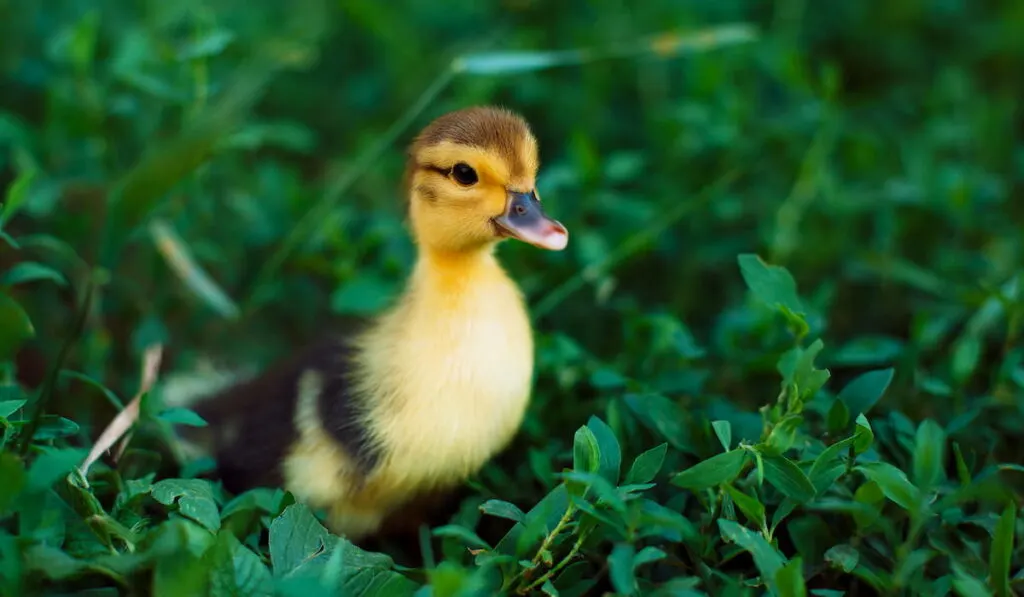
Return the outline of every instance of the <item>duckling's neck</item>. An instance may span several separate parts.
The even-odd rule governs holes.
[[[425,291],[453,298],[478,291],[494,283],[513,284],[494,255],[494,245],[488,245],[479,249],[456,251],[426,247],[419,251],[416,264],[409,282],[409,292]]]

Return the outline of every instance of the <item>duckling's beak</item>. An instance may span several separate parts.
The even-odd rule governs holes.
[[[501,235],[509,236],[547,250],[559,251],[565,248],[568,242],[568,231],[562,224],[546,215],[535,192],[509,192],[505,212],[492,220]]]

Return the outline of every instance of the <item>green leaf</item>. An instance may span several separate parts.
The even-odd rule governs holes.
[[[983,581],[974,577],[965,571],[959,563],[955,562],[952,565],[954,572],[953,589],[962,597],[991,597],[992,593]]]
[[[4,515],[20,493],[26,483],[27,476],[23,465],[20,459],[10,452],[2,451],[0,455],[0,516]]]
[[[964,487],[968,486],[971,482],[971,475],[958,443],[954,441],[952,445],[955,456],[958,477],[960,484]]]
[[[599,473],[612,484],[618,484],[621,466],[621,452],[619,443],[613,431],[606,423],[596,416],[591,416],[586,425],[593,433],[598,445],[599,459]]]
[[[802,561],[800,557],[796,557],[779,569],[775,576],[775,581],[777,588],[777,592],[780,597],[806,597],[807,591],[803,573]]]
[[[882,462],[875,462],[857,466],[857,470],[861,471],[867,478],[877,484],[886,497],[908,511],[913,511],[922,503],[920,492],[909,480],[902,471],[890,464]]]
[[[855,419],[860,415],[869,411],[871,407],[878,402],[888,387],[894,376],[894,368],[888,368],[879,370],[870,371],[859,376],[847,384],[838,394],[837,399],[845,404],[849,412],[850,417]]]
[[[797,293],[796,282],[785,267],[766,264],[760,257],[754,254],[741,254],[737,258],[743,279],[750,290],[758,300],[775,307],[784,307],[795,314],[804,314],[805,312]]]
[[[507,519],[519,522],[523,522],[525,515],[518,507],[511,503],[495,499],[490,499],[479,506],[480,511],[489,515]]]
[[[38,455],[29,467],[26,490],[33,493],[45,490],[52,486],[56,481],[64,477],[83,461],[88,452],[80,449],[50,449]]]
[[[272,568],[275,576],[283,576],[308,561],[323,555],[334,543],[334,539],[326,529],[319,522],[305,504],[296,503],[287,507],[271,524],[269,532],[269,549]]]
[[[849,410],[845,403],[838,399],[833,401],[832,405],[827,416],[827,427],[830,433],[837,433],[847,428],[850,418]]]
[[[727,541],[735,543],[751,554],[764,582],[769,585],[774,583],[775,576],[786,563],[785,558],[769,543],[760,535],[737,523],[720,517],[717,521],[723,538]]]
[[[803,421],[803,417],[798,415],[790,415],[777,423],[773,428],[763,447],[763,452],[767,454],[776,455],[781,455],[791,447],[795,441],[797,432]]]
[[[633,546],[629,544],[617,543],[608,558],[609,574],[612,584],[618,594],[627,595],[636,595],[637,585],[634,570],[634,559],[635,551]]]
[[[668,443],[663,443],[642,453],[633,461],[632,465],[625,478],[625,484],[641,484],[653,481],[663,465],[665,457],[667,453]]]
[[[17,263],[0,278],[0,285],[7,286],[11,286],[22,283],[45,280],[51,281],[60,286],[67,286],[67,281],[61,273],[49,267],[36,262],[28,261]]]
[[[102,394],[108,401],[113,406],[119,410],[124,409],[124,403],[117,395],[98,381],[89,376],[79,372],[65,369],[62,369],[58,374],[63,378],[70,378],[81,382],[91,387]]]
[[[1011,563],[1013,552],[1017,508],[1015,503],[1011,501],[1005,508],[996,525],[993,537],[989,563],[990,581],[997,597],[1007,597],[1014,594],[1010,586]]]
[[[490,550],[491,546],[473,531],[465,527],[454,524],[439,526],[431,531],[434,536],[452,538],[459,540],[468,547],[475,549],[485,549]]]
[[[920,424],[917,430],[913,455],[913,472],[915,484],[923,490],[927,491],[943,481],[945,476],[945,444],[946,438],[944,430],[933,420],[927,419]]]
[[[723,450],[728,451],[731,449],[732,433],[731,423],[729,421],[721,420],[712,421],[712,426],[717,437],[723,446]]]
[[[821,491],[831,483],[822,487],[819,483],[829,476],[832,476],[830,472],[836,460],[844,454],[855,441],[855,436],[851,436],[833,444],[827,448],[817,457],[810,470],[808,476],[817,493],[821,493]]]
[[[28,316],[18,302],[6,293],[0,291],[0,360],[7,360],[11,358],[24,341],[31,339],[35,336],[35,330]]]
[[[222,529],[218,534],[213,554],[214,562],[210,576],[210,597],[237,597],[260,596],[270,597],[274,595],[272,576],[257,554],[241,544],[231,532]]]
[[[855,422],[854,441],[854,449],[856,454],[862,454],[870,448],[874,440],[874,433],[864,414],[859,414]]]
[[[765,479],[785,495],[801,504],[811,500],[816,495],[815,488],[808,477],[795,463],[784,457],[765,454],[763,458]]]
[[[9,418],[14,413],[23,407],[28,401],[21,399],[23,400],[10,400],[0,401],[0,418]]]
[[[586,426],[582,426],[576,432],[574,436],[573,459],[573,467],[575,471],[582,472],[596,472],[600,469],[601,463],[601,458],[599,446],[597,439],[592,430]]]
[[[748,461],[748,454],[746,450],[738,448],[731,451],[718,454],[691,467],[673,476],[670,482],[676,486],[693,490],[699,490],[731,482],[739,475]]]
[[[157,501],[165,505],[170,506],[177,503],[179,514],[198,523],[214,534],[220,529],[221,519],[210,482],[202,479],[164,479],[154,484],[151,493],[152,497]]]
[[[783,389],[793,384],[797,386],[799,399],[803,401],[808,400],[821,389],[830,377],[830,371],[815,368],[814,361],[824,346],[823,341],[819,338],[806,348],[795,347],[783,354],[778,363],[777,368],[783,378],[782,385]]]
[[[750,522],[756,524],[760,528],[765,528],[766,524],[766,514],[764,505],[755,497],[750,496],[729,484],[724,484],[723,487],[729,494],[733,501]]]
[[[982,347],[981,339],[975,335],[968,333],[954,344],[951,368],[952,378],[957,385],[963,385],[969,380],[976,370],[981,357]]]
[[[170,423],[198,427],[203,427],[207,426],[207,422],[199,415],[190,409],[178,407],[163,410],[157,414],[157,418]]]
[[[31,164],[31,160],[21,160],[21,164],[14,182],[8,187],[3,204],[0,208],[0,228],[3,228],[20,209],[28,199],[31,185],[39,174],[39,170]]]
[[[859,561],[859,552],[854,548],[847,544],[839,544],[828,549],[825,554],[825,560],[837,568],[847,573],[852,572],[856,567]]]
[[[624,401],[637,418],[647,427],[664,438],[676,449],[690,453],[694,453],[694,448],[691,442],[687,427],[691,419],[688,413],[666,397],[659,394],[650,393],[648,394],[628,394],[624,397]]]
[[[652,546],[647,546],[640,550],[634,557],[634,569],[635,569],[641,566],[661,560],[667,557],[667,554],[662,550]]]

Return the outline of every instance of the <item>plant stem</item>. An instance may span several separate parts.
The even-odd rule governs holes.
[[[525,594],[539,586],[551,578],[572,561],[577,555],[589,533],[582,533],[577,539],[570,551],[566,556],[547,572],[539,578],[517,592],[520,594]]]

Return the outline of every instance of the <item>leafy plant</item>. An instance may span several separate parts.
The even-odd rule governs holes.
[[[643,3],[454,5],[401,2],[388,12],[365,0],[273,6],[187,0],[184,4],[15,3],[1,8],[0,189],[0,595],[676,595],[1013,595],[1021,591],[1020,455],[1015,439],[1024,424],[1024,291],[1019,108],[1024,20],[1019,3]],[[503,244],[502,258],[529,297],[538,335],[534,400],[517,442],[473,479],[452,510],[422,529],[419,545],[358,545],[327,532],[316,512],[273,486],[231,496],[208,472],[212,463],[181,458],[170,425],[206,425],[192,410],[167,407],[169,395],[192,383],[220,383],[219,365],[253,371],[341,317],[376,311],[398,287],[412,256],[395,190],[404,163],[400,146],[423,120],[449,109],[483,101],[511,105],[533,122],[545,158],[538,186],[573,238],[568,250],[555,255]],[[163,346],[163,367],[146,367],[152,346]],[[111,421],[125,425],[123,440],[101,436]]]

